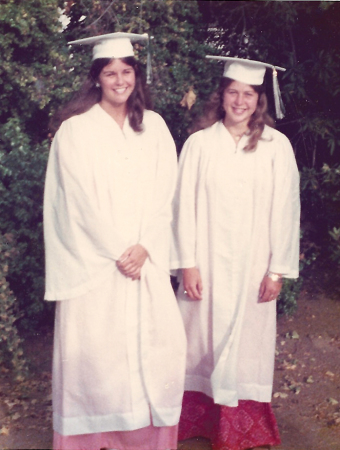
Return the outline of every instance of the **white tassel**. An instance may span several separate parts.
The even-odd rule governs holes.
[[[152,36],[148,38],[147,45],[147,65],[146,72],[147,70],[146,76],[147,74],[146,82],[147,84],[151,84],[152,82],[152,71],[151,52],[151,46],[150,39],[154,39],[153,38]]]
[[[274,99],[276,116],[279,120],[280,119],[284,118],[285,109],[283,103],[279,86],[277,72],[274,66],[273,69],[273,85]]]

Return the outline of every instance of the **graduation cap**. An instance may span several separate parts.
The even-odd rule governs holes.
[[[148,34],[140,34],[120,32],[117,32],[91,37],[76,40],[68,42],[69,45],[93,45],[93,60],[100,58],[107,58],[114,59],[135,56],[132,42],[142,41],[146,41],[148,45],[147,66],[147,83],[150,84],[152,76],[151,73],[151,60],[149,44],[149,38]]]
[[[284,71],[287,69],[258,61],[224,56],[216,56],[206,55],[207,58],[225,61],[223,76],[238,81],[251,85],[262,85],[264,80],[265,73],[267,69],[271,69],[273,77],[273,88],[276,117],[281,120],[284,116],[284,107],[281,96],[277,75],[277,71]]]

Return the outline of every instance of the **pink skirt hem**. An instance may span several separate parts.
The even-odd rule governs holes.
[[[137,430],[127,431],[115,431],[80,435],[68,436],[63,436],[54,431],[53,442],[53,450],[98,450],[102,449],[133,450],[164,450],[177,448],[178,426],[166,427],[155,427],[152,425]]]

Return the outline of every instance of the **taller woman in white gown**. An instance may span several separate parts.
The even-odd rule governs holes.
[[[98,450],[105,447],[123,450],[163,450],[177,447],[177,430],[183,391],[185,356],[185,334],[169,277],[169,262],[171,206],[176,181],[177,163],[175,146],[166,124],[158,114],[146,109],[147,100],[139,66],[133,56],[131,41],[145,36],[118,33],[77,41],[82,45],[94,43],[93,62],[88,79],[79,94],[63,111],[60,119],[61,125],[53,140],[47,170],[44,206],[44,226],[46,249],[46,300],[57,300],[53,368],[53,409],[54,449],[71,450]]]
[[[185,144],[180,157],[180,170],[175,201],[174,219],[175,245],[172,268],[181,270],[181,281],[177,295],[187,334],[188,346],[185,392],[180,428],[180,439],[201,435],[212,439],[213,449],[238,450],[264,445],[280,443],[277,428],[270,406],[273,378],[276,329],[276,299],[280,291],[283,277],[294,278],[298,277],[299,245],[299,177],[294,155],[290,142],[284,135],[273,128],[274,121],[267,115],[267,103],[262,83],[267,65],[260,63],[226,57],[225,67],[219,90],[213,95],[199,126],[201,130],[191,135]]]

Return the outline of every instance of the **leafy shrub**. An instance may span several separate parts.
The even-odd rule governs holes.
[[[336,264],[336,273],[339,274],[340,264],[340,165],[331,167],[325,164],[322,170],[322,183],[326,192],[322,195],[331,206],[330,211],[330,219],[328,223],[328,234],[332,239],[329,245],[329,249],[331,258]],[[340,285],[340,278],[339,283]]]
[[[21,319],[21,324],[27,329],[33,328],[44,319],[52,307],[43,302],[44,284],[44,253],[42,227],[42,215],[43,193],[46,164],[48,149],[48,142],[34,145],[23,130],[23,126],[18,119],[11,118],[2,128],[2,141],[0,159],[0,233],[11,233],[15,238],[17,251],[13,258],[13,262],[9,268],[7,278],[15,295],[18,299],[20,311],[24,312]]]
[[[19,381],[26,374],[27,370],[26,361],[23,356],[23,351],[21,347],[21,342],[16,325],[16,323],[21,314],[18,310],[18,305],[15,297],[12,292],[6,279],[8,272],[9,265],[17,255],[17,250],[14,244],[13,236],[9,234],[4,235],[0,234],[0,365],[7,366],[14,371],[15,379]]]
[[[292,315],[296,311],[297,307],[297,300],[299,296],[301,290],[302,282],[301,273],[299,278],[295,280],[289,279],[284,279],[282,287],[277,303],[277,313],[280,317],[280,315]]]
[[[331,251],[331,256],[332,260],[336,262],[340,269],[340,226],[339,228],[333,227],[333,228],[329,233],[335,242],[335,244],[333,241],[334,246],[332,246]]]
[[[318,265],[318,281],[321,287],[327,290],[331,295],[340,293],[340,193],[340,165],[332,165],[324,164],[320,170],[304,168],[301,174],[301,188],[303,211],[304,211],[303,220],[304,227],[308,233],[308,239],[312,242],[319,248],[320,254]],[[320,274],[324,274],[323,279]]]
[[[324,289],[331,296],[338,295],[340,291],[340,165],[330,166],[325,163],[321,169],[310,168],[304,167],[301,173],[301,201],[302,205],[300,267],[300,276],[298,280],[285,280],[278,301],[278,314],[290,314],[294,312],[297,306],[296,302],[303,283],[307,282],[317,289]]]
[[[299,279],[284,279],[282,289],[278,298],[277,309],[278,315],[291,315],[297,310],[297,302],[304,282],[310,275],[311,271],[315,265],[320,252],[319,249],[314,242],[309,241],[304,234],[303,226],[302,225],[300,235],[300,252],[299,275]]]

